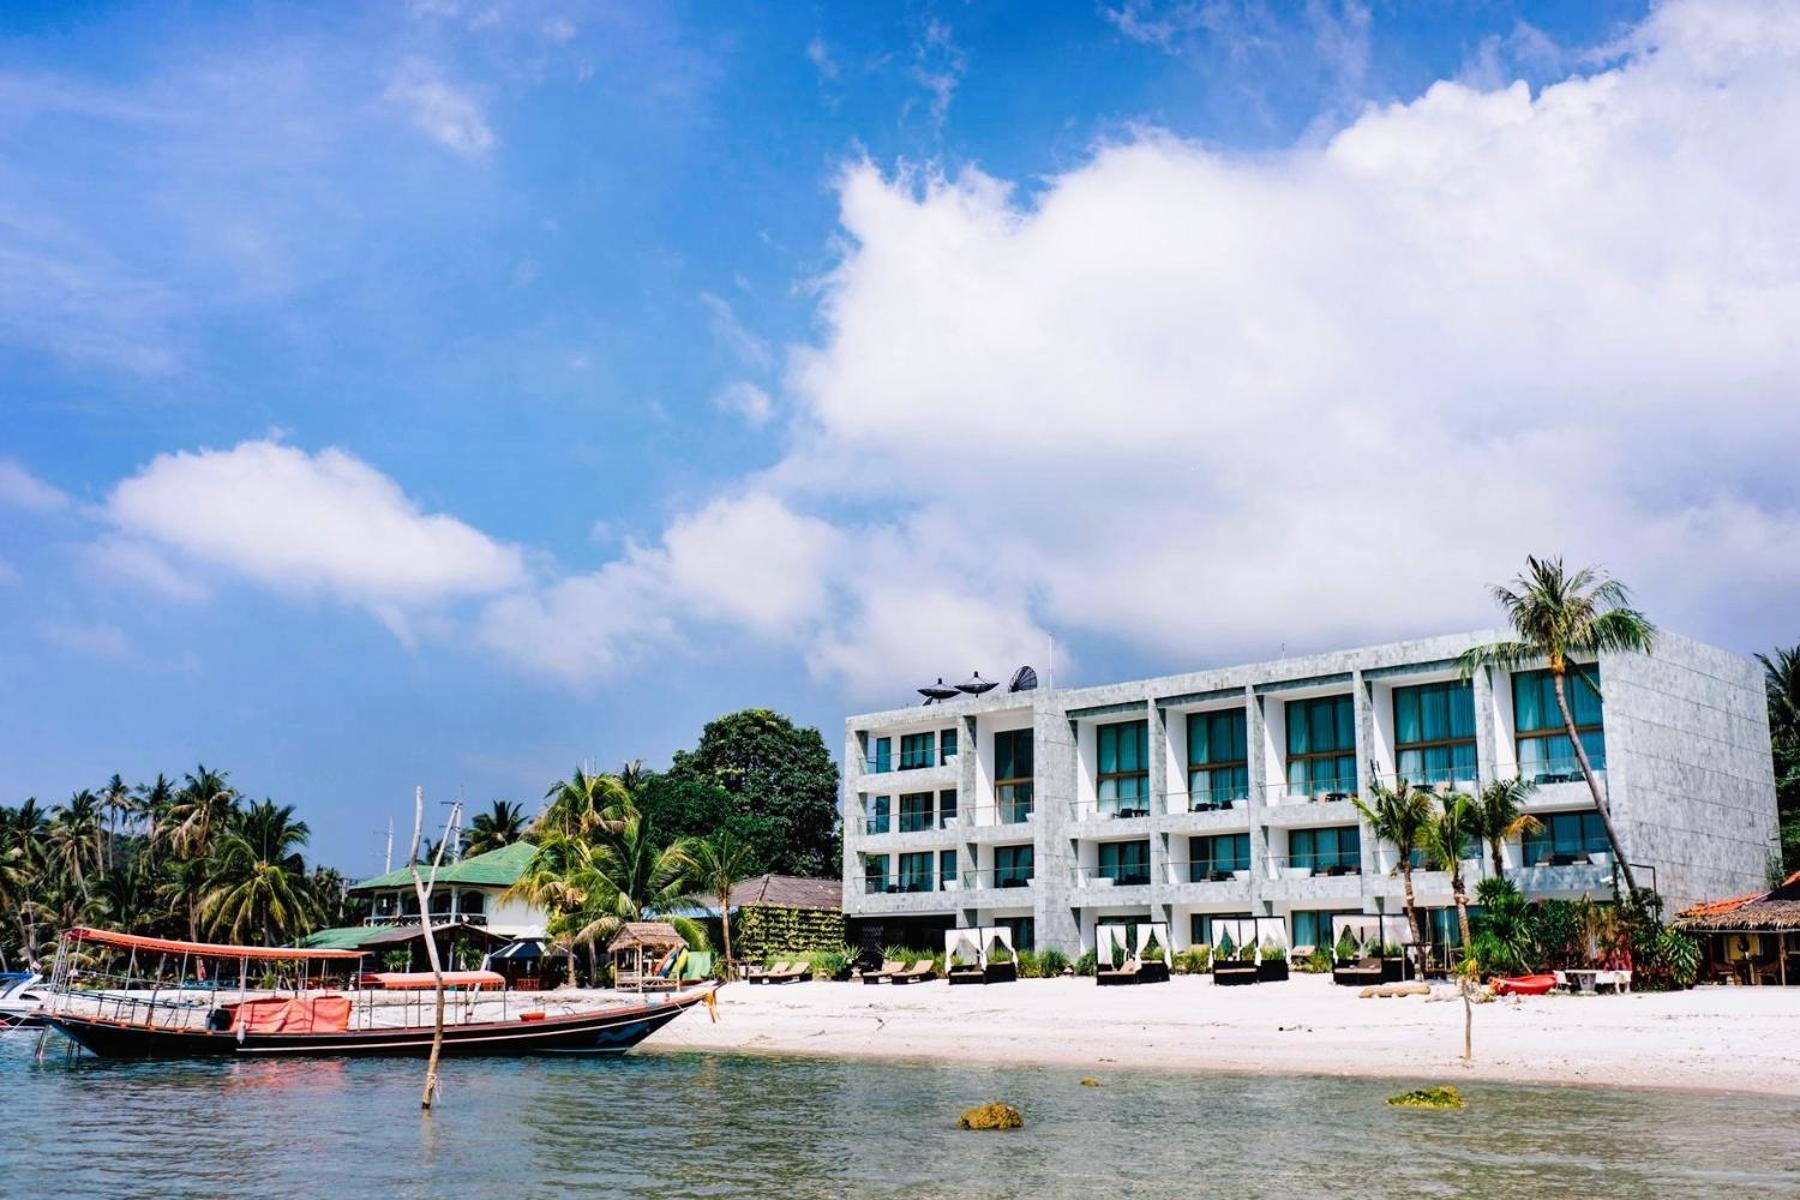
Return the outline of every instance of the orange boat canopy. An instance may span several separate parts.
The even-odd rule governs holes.
[[[287,999],[275,998],[247,1001],[237,1006],[232,1030],[250,1033],[323,1033],[342,1032],[348,1029],[352,1008],[350,999],[339,994],[315,997]]]
[[[221,944],[198,943],[128,934],[76,926],[65,932],[64,939],[138,950],[146,950],[205,957],[292,961],[303,960],[359,960],[363,953],[353,950],[311,949],[268,947],[250,947]]]
[[[436,988],[436,978],[432,972],[385,972],[365,975],[365,979],[374,981],[387,990],[419,990]],[[504,987],[506,981],[502,975],[489,971],[447,971],[442,973],[444,985],[449,988],[482,989],[496,989]]]

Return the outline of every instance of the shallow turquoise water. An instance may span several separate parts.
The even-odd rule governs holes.
[[[639,1052],[626,1058],[447,1062],[441,1110],[427,1118],[416,1108],[423,1063],[399,1061],[134,1064],[65,1059],[54,1037],[44,1062],[35,1061],[36,1034],[0,1036],[0,1091],[9,1120],[0,1145],[0,1193],[8,1196],[231,1195],[269,1197],[374,1195],[388,1197],[596,1195],[829,1197],[834,1196],[1418,1196],[1471,1197],[1800,1196],[1800,1102],[1731,1096],[1477,1085],[1464,1088],[1470,1106],[1460,1113],[1397,1112],[1382,1103],[1400,1084],[1320,1078],[1151,1073],[1104,1075],[1101,1089],[1079,1087],[1080,1071]],[[1022,1107],[1028,1127],[1015,1133],[958,1133],[952,1126],[963,1108],[997,1097]]]

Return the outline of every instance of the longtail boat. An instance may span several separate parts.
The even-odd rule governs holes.
[[[251,947],[177,941],[77,927],[63,933],[42,1011],[44,1021],[98,1057],[135,1059],[289,1055],[333,1056],[426,1055],[434,1036],[437,979],[433,974],[362,973],[360,951]],[[510,993],[498,973],[445,971],[444,1055],[615,1054],[628,1050],[696,1004],[712,1001],[711,984],[654,996],[564,1000],[551,993]]]

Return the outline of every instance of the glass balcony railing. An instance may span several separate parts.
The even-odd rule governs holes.
[[[1171,861],[1165,864],[1164,877],[1169,884],[1199,883],[1228,883],[1248,880],[1252,871],[1248,863],[1230,859],[1213,860]]]
[[[1075,867],[1071,869],[1071,881],[1077,888],[1123,887],[1146,886],[1151,882],[1151,871],[1149,865],[1145,864],[1123,864],[1115,866]]]

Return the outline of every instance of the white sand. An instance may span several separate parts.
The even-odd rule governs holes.
[[[1090,979],[1026,980],[1004,985],[951,987],[941,981],[900,987],[816,981],[782,986],[732,984],[721,991],[716,1024],[697,1008],[654,1036],[644,1049],[682,1049],[1127,1068],[1239,1071],[1729,1090],[1800,1096],[1800,989],[1712,987],[1679,993],[1519,998],[1474,1006],[1474,1063],[1462,1062],[1463,1005],[1446,987],[1431,998],[1365,999],[1322,976],[1298,976],[1283,983],[1219,989],[1206,977],[1177,977],[1166,984],[1100,988]]]

